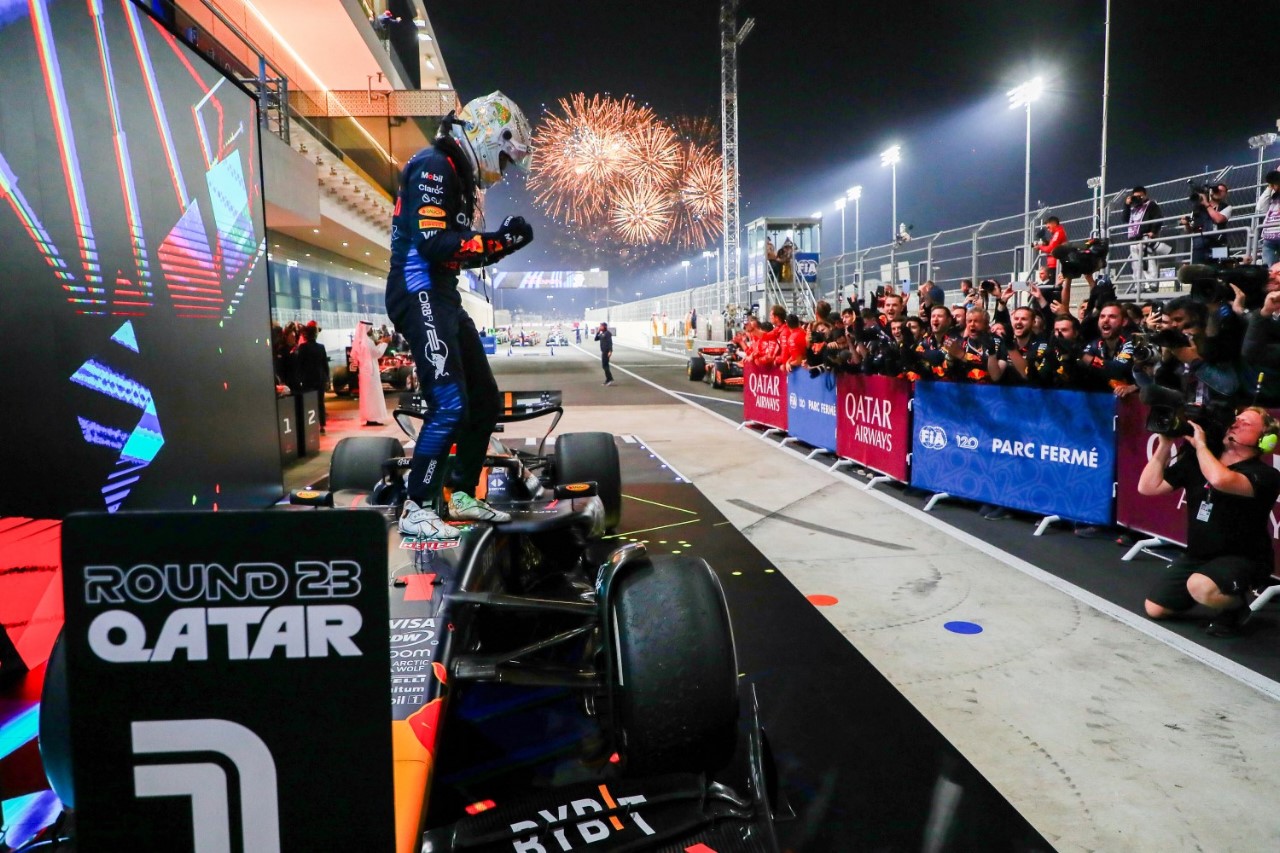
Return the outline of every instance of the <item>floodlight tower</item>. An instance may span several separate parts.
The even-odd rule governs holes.
[[[747,37],[755,23],[753,18],[748,18],[739,29],[737,22],[738,0],[722,0],[720,21],[722,104],[721,127],[723,175],[723,251],[726,292],[731,280],[736,291],[740,274],[741,256],[739,241],[739,209],[737,48]],[[729,302],[727,291],[722,300],[722,307]]]

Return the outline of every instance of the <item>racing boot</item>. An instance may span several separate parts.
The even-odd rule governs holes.
[[[420,506],[412,500],[406,500],[398,524],[399,531],[404,535],[427,540],[457,540],[461,534],[458,529],[446,523],[433,510]]]
[[[446,514],[450,520],[459,521],[477,521],[499,523],[512,521],[510,514],[490,507],[486,503],[460,491],[454,490],[449,501],[446,505]]]

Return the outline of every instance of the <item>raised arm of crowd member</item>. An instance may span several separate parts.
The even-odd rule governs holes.
[[[1249,315],[1247,328],[1242,348],[1242,355],[1246,361],[1260,368],[1280,367],[1280,263],[1276,263],[1271,266],[1267,287],[1268,291],[1260,310]]]

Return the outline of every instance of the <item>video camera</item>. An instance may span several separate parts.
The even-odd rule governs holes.
[[[1053,256],[1060,263],[1062,273],[1069,278],[1075,278],[1098,271],[1104,267],[1109,251],[1109,241],[1098,238],[1090,238],[1080,245],[1068,243],[1054,249]]]
[[[1133,335],[1130,339],[1134,363],[1138,365],[1154,363],[1160,360],[1162,348],[1178,349],[1191,345],[1190,339],[1180,330],[1171,328],[1163,330],[1157,333],[1141,332]]]
[[[1188,286],[1192,297],[1205,302],[1228,303],[1234,301],[1235,293],[1231,285],[1240,289],[1245,295],[1245,310],[1250,311],[1260,308],[1265,300],[1268,271],[1266,267],[1252,264],[1241,264],[1237,258],[1227,258],[1222,261],[1210,264],[1186,264],[1178,270],[1178,281]]]
[[[1191,423],[1197,424],[1204,430],[1206,442],[1215,453],[1220,452],[1226,434],[1234,419],[1234,411],[1229,403],[1215,402],[1199,405],[1181,402],[1172,404],[1158,404],[1151,407],[1145,426],[1148,431],[1171,438],[1186,437],[1193,434]]]
[[[1188,180],[1188,201],[1195,205],[1207,205],[1211,198],[1213,188],[1207,184],[1199,184],[1192,180]]]
[[[1033,244],[1047,244],[1050,240],[1047,226],[1043,225],[1039,225],[1033,232]]]

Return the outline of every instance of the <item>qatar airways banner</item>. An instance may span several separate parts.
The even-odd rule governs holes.
[[[915,390],[911,484],[924,489],[1016,509],[1088,523],[1109,524],[1113,519],[1113,496],[1115,461],[1115,398],[1110,394],[922,381]]]
[[[743,413],[744,421],[757,423],[783,430],[787,430],[787,371],[778,367],[761,367],[748,362],[744,364],[744,402]]]
[[[1145,429],[1149,408],[1133,396],[1122,399],[1118,407],[1117,454],[1117,522],[1130,529],[1157,536],[1182,545],[1186,544],[1187,524],[1183,490],[1179,489],[1167,495],[1146,498],[1138,493],[1138,484],[1143,470],[1155,447],[1156,437]]]
[[[850,459],[903,482],[909,478],[908,458],[911,448],[911,413],[912,383],[907,380],[889,376],[841,374],[837,381],[838,417],[836,431],[836,452],[840,457]]]
[[[788,398],[787,419],[787,430],[790,435],[814,447],[835,452],[837,430],[836,381],[832,372],[824,371],[814,377],[804,368],[797,368],[790,372],[787,379]]]

